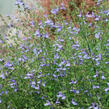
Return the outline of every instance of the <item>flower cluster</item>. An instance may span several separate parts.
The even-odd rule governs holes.
[[[108,80],[109,72],[109,57],[108,53],[109,49],[108,26],[109,26],[107,22],[109,18],[107,17],[108,11],[98,12],[98,15],[95,13],[83,15],[82,13],[75,13],[79,15],[77,15],[78,22],[77,22],[79,26],[77,27],[72,20],[68,22],[64,19],[59,20],[55,22],[57,18],[59,9],[66,10],[66,8],[62,2],[60,7],[50,10],[54,18],[47,16],[46,15],[42,21],[38,22],[32,19],[29,27],[34,29],[33,31],[29,31],[29,35],[24,33],[25,40],[22,40],[19,35],[20,34],[15,33],[15,45],[6,43],[8,39],[4,38],[0,40],[0,45],[6,49],[8,49],[8,53],[4,53],[4,55],[0,55],[0,104],[1,108],[15,108],[24,109],[28,108],[45,109],[45,108],[49,109],[64,109],[71,108],[92,109],[90,108],[96,109],[105,108],[109,107],[108,103],[109,85],[109,78]],[[87,18],[95,18],[94,21],[96,22],[87,22]],[[23,2],[20,0],[18,0],[16,4],[23,5]],[[53,35],[55,36],[54,40],[50,40]],[[18,30],[23,32],[23,29],[17,28]],[[100,4],[99,0],[97,4]],[[107,19],[106,21],[101,19]],[[104,29],[104,23],[106,27]],[[104,16],[102,15],[104,12]],[[27,28],[23,28],[24,30]],[[20,43],[17,42],[20,41]]]

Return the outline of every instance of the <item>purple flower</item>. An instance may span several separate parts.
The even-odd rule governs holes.
[[[84,93],[87,93],[88,91],[89,90],[85,90]]]
[[[34,35],[38,37],[41,37],[40,31],[41,30],[37,29]]]
[[[88,57],[88,54],[85,54],[83,58],[85,59],[89,59],[91,57]]]
[[[89,11],[86,15],[86,17],[90,17],[88,18],[93,17],[95,17],[93,11],[92,14],[89,14]]]
[[[45,63],[41,63],[40,66],[40,67],[47,66]]]
[[[45,16],[43,17],[48,18],[48,15],[46,14],[43,15]]]
[[[17,92],[18,89],[16,89],[18,88],[14,89],[14,92]]]
[[[81,17],[82,17],[81,11],[79,15],[76,16]]]
[[[109,62],[105,62],[105,64],[109,64]]]
[[[5,94],[8,94],[8,91],[5,91]]]
[[[3,62],[3,59],[0,59],[0,62]]]
[[[3,41],[1,39],[0,42],[1,43],[3,44]]]
[[[79,94],[79,90],[76,90],[76,94]]]
[[[44,29],[44,26],[42,22],[41,22],[38,24],[41,29]]]
[[[16,80],[11,80],[12,83],[10,85],[11,88],[13,88],[17,85],[15,81]]]
[[[53,77],[55,78],[59,77],[57,75],[53,74]]]
[[[37,87],[33,84],[31,84],[31,87],[37,90],[40,90],[39,84]]]
[[[30,9],[29,6],[30,5],[24,4],[24,8],[29,10]]]
[[[61,99],[63,100],[67,98],[66,97],[64,94]]]
[[[99,56],[99,60],[103,59],[101,57],[101,53],[99,53],[98,58]]]
[[[57,26],[57,32],[60,32],[62,30],[62,26]]]
[[[46,100],[46,104],[45,102],[44,106],[50,106],[51,104],[49,100]]]
[[[18,61],[21,62],[22,60],[22,62],[26,61],[22,58],[18,58]]]
[[[76,93],[76,90],[73,89],[73,91],[71,88],[70,92]]]
[[[105,10],[104,12],[108,17],[109,13],[109,10]]]
[[[102,77],[100,78],[105,79],[104,74],[102,72]]]
[[[57,45],[60,50],[63,46],[64,45],[57,44]]]
[[[101,87],[93,85],[93,89],[96,89]]]
[[[72,102],[70,102],[74,105],[78,105],[78,103],[76,103],[72,98]]]
[[[65,19],[64,21],[65,25],[68,25],[68,23]]]
[[[109,42],[108,44],[105,45],[108,46],[109,46]]]
[[[6,62],[4,65],[4,67],[8,67],[8,68],[14,65],[10,64],[8,63],[10,62]]]
[[[55,50],[58,52],[60,52],[58,51],[63,50],[63,47],[61,45],[57,47],[60,47]]]
[[[22,55],[25,61],[26,60],[29,59],[24,55]]]
[[[0,103],[2,103],[2,100],[0,98]]]
[[[57,97],[62,99],[62,100],[66,99],[66,97],[63,93],[62,95],[62,92],[59,92],[57,96]]]
[[[79,50],[80,46],[77,41],[75,45],[74,43],[72,46],[73,49]]]
[[[107,84],[109,88],[109,83],[107,83]]]
[[[55,8],[57,9],[52,9],[51,12],[53,14],[57,14],[57,13],[59,10],[59,8]]]
[[[72,80],[69,84],[76,84],[77,82],[77,80],[75,81]]]
[[[54,59],[59,59],[60,57],[57,52],[54,56]]]
[[[109,91],[109,88],[107,88],[106,87],[105,92]]]
[[[35,26],[34,21],[31,21],[30,24],[34,27]]]
[[[60,103],[58,99],[56,100],[56,104],[59,104]]]
[[[32,81],[31,84],[34,85],[37,83],[34,81]]]
[[[65,64],[65,60],[63,60],[58,66],[60,67]]]
[[[41,80],[36,83],[38,84],[42,83],[41,82]]]
[[[42,86],[45,87],[46,83],[43,83]]]
[[[100,37],[100,32],[99,32],[95,34],[95,38],[99,39]]]
[[[21,5],[19,6],[24,5],[23,1],[19,0],[16,0],[16,5]]]
[[[39,49],[38,53],[39,55],[42,51],[42,49]]]
[[[95,78],[98,77],[98,71],[96,71],[96,75],[92,76]]]
[[[63,2],[62,4],[61,2],[61,6],[60,9],[65,10],[66,9]]]
[[[25,78],[23,79],[31,79],[34,75],[31,73],[27,73]]]
[[[52,20],[51,19],[47,19],[45,22],[45,24],[50,26],[53,27],[54,27],[54,24]]]
[[[57,96],[59,98],[63,96],[62,92],[59,92]]]
[[[59,36],[58,39],[60,42],[64,42],[64,39],[61,39]]]
[[[108,22],[109,21],[106,17],[105,21]]]
[[[99,21],[100,17],[101,16],[97,16],[95,19],[95,21]]]
[[[88,109],[100,109],[97,103],[92,103],[92,107],[91,105]]]
[[[48,32],[42,36],[45,38],[49,38],[49,36]]]
[[[67,62],[66,66],[70,66],[70,64],[71,63]]]
[[[102,0],[97,0],[97,5],[99,5]]]
[[[35,54],[37,54],[37,52],[36,48],[33,48],[34,55]]]
[[[3,79],[5,79],[5,74],[4,76],[3,72],[1,72],[0,77]]]

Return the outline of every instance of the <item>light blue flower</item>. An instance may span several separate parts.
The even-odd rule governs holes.
[[[46,104],[45,102],[44,106],[48,106],[51,105],[50,101],[48,100],[46,100]]]
[[[99,39],[100,37],[100,32],[99,32],[95,34],[95,38]]]
[[[74,105],[78,105],[79,104],[72,99],[72,102],[70,102]]]
[[[53,14],[57,14],[57,13],[59,10],[59,8],[55,8],[57,9],[52,9],[51,12]]]

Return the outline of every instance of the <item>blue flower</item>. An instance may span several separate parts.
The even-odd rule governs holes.
[[[96,71],[96,73],[93,77],[95,78],[98,77],[98,71]]]
[[[5,74],[4,76],[3,72],[1,72],[0,77],[3,79],[5,79]]]
[[[99,39],[100,37],[100,32],[99,32],[95,34],[95,38]]]
[[[33,78],[34,75],[32,73],[27,73],[25,78],[24,76],[24,79],[29,79]]]
[[[40,31],[41,30],[37,29],[34,35],[38,37],[41,37]]]
[[[2,43],[4,43],[0,38],[0,43],[4,44]]]
[[[34,21],[31,21],[30,23],[34,28],[35,24]]]
[[[57,32],[60,32],[61,31],[63,27],[59,25],[60,26],[54,26],[57,28]]]
[[[2,100],[0,98],[0,103],[2,103]]]
[[[51,12],[53,14],[57,14],[57,13],[59,10],[59,8],[55,8],[57,9],[52,9]]]
[[[14,66],[11,64],[8,63],[10,62],[6,62],[4,65],[4,67],[9,67],[7,68]]]
[[[49,38],[49,36],[48,32],[42,36],[45,38]]]
[[[48,100],[46,100],[46,104],[45,102],[44,106],[48,106],[51,105],[50,101]]]
[[[37,49],[35,48],[33,48],[33,51],[35,55],[39,54],[37,53]]]
[[[24,5],[23,1],[21,0],[16,0],[16,4],[15,2],[16,5],[21,5],[19,6]]]
[[[82,17],[81,11],[79,15],[76,16],[81,17]]]
[[[70,64],[71,63],[67,62],[66,66],[70,66]]]
[[[72,99],[72,102],[70,102],[74,105],[78,105],[79,104]]]
[[[99,21],[100,20],[100,16],[97,16],[95,19],[95,21]]]
[[[109,88],[107,88],[106,87],[105,92],[109,91]]]
[[[93,89],[96,89],[101,87],[93,85]]]
[[[98,58],[99,56],[99,60],[103,59],[101,57],[101,53],[99,53]]]
[[[86,15],[86,17],[90,18],[91,17],[95,18],[93,17],[95,17],[94,14],[95,13],[89,14],[89,11]]]
[[[60,103],[58,99],[56,100],[56,104],[59,104]]]
[[[67,97],[63,94],[61,93],[63,92],[59,92],[57,96],[57,97],[62,99],[63,100]]]
[[[62,4],[61,2],[61,6],[60,9],[65,10],[66,9],[63,2]]]
[[[102,72],[102,77],[100,78],[105,79],[104,74]]]

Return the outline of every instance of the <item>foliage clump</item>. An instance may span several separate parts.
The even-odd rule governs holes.
[[[66,4],[63,2],[55,7],[50,8],[49,14],[45,13],[39,17],[39,12],[37,15],[35,10],[31,7],[26,6],[23,1],[17,0],[17,7],[23,6],[24,11],[20,10],[18,13],[19,17],[13,27],[17,31],[13,34],[11,34],[1,38],[0,41],[0,46],[7,50],[4,54],[0,53],[0,107],[3,109],[80,109],[78,108],[85,109],[96,109],[103,109],[109,107],[109,102],[108,98],[109,94],[109,53],[108,55],[109,47],[109,35],[108,31],[109,25],[109,9],[102,7],[105,1],[101,2],[96,2],[97,10],[88,10],[85,12],[81,10],[84,6],[80,8],[77,6],[73,0],[70,0],[68,6],[75,7],[76,11],[70,9],[72,8],[66,8]],[[9,37],[14,42],[9,42]],[[64,9],[67,15],[63,15]]]

